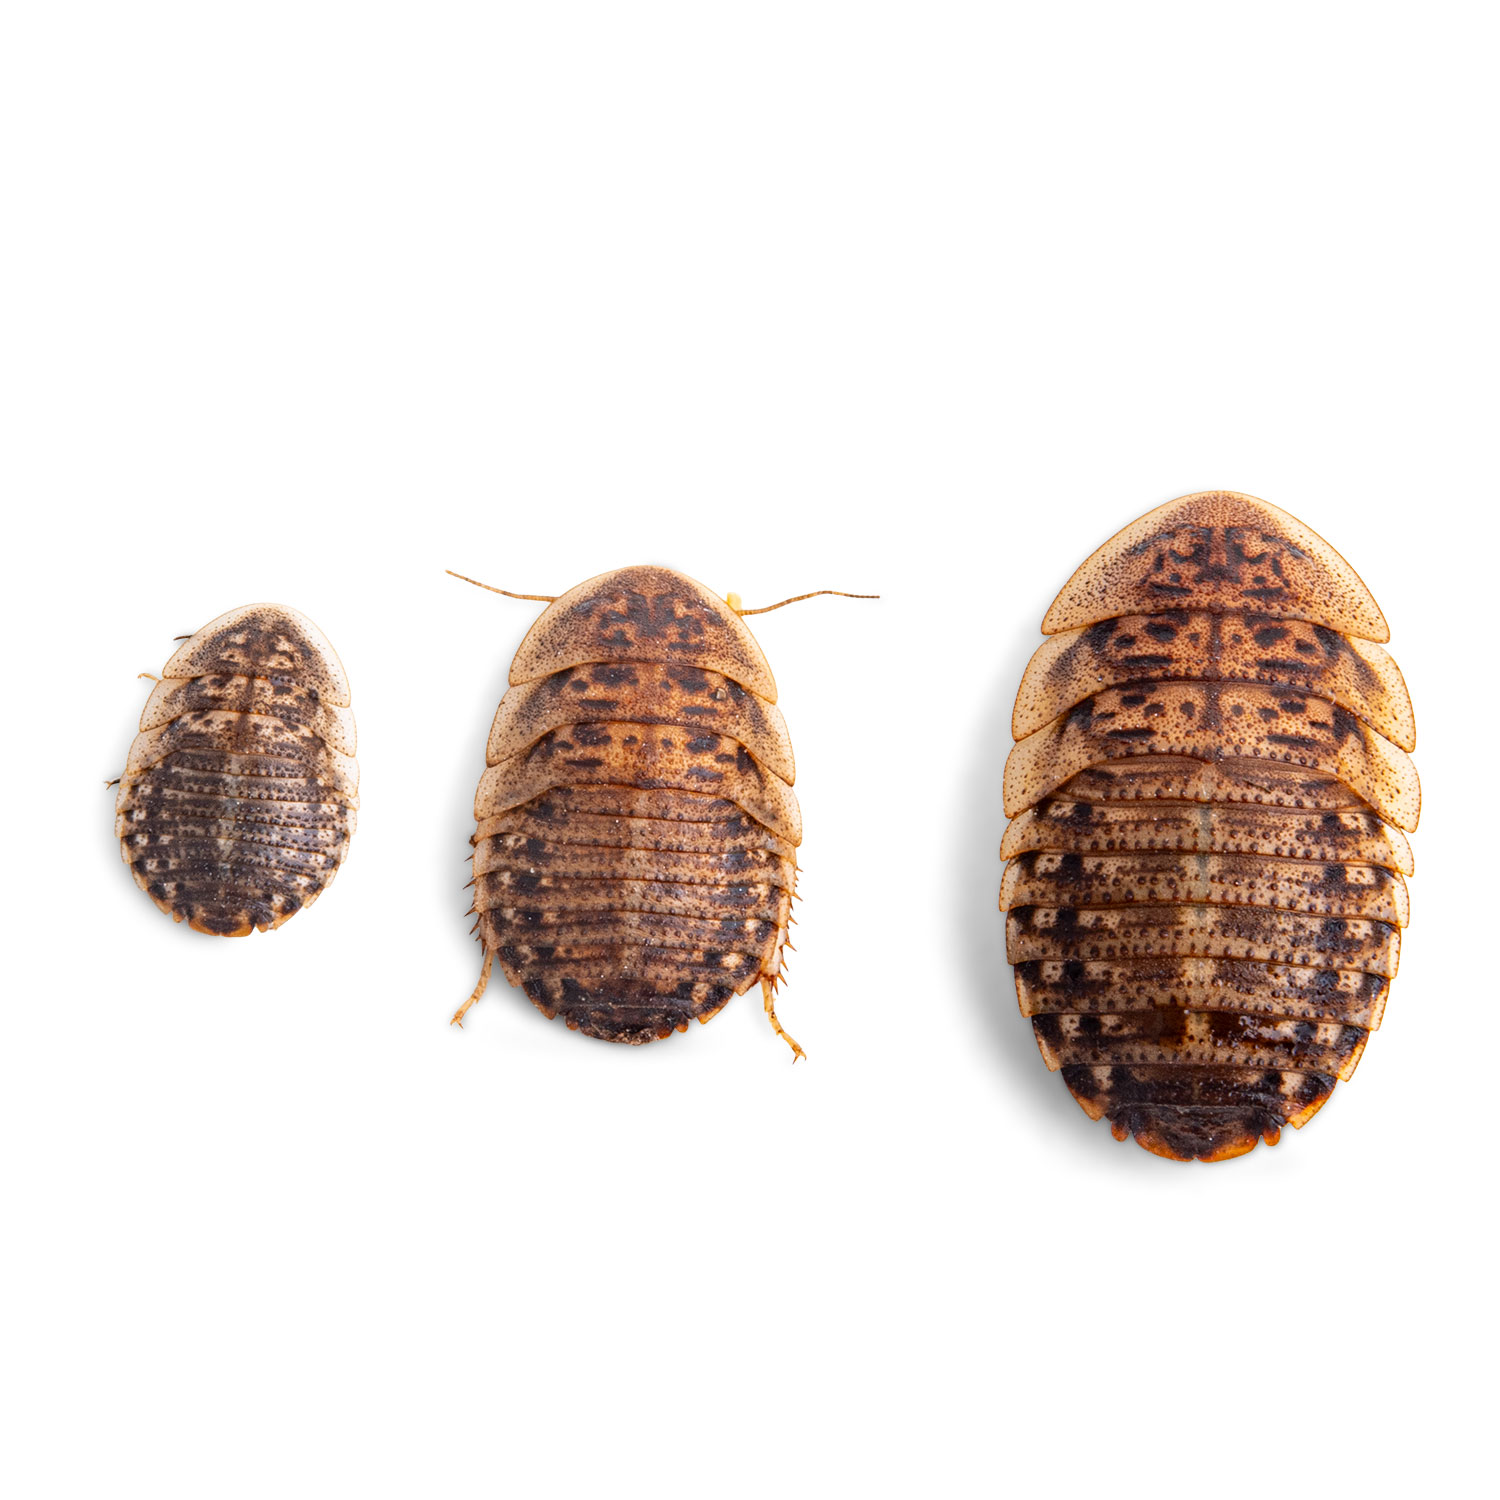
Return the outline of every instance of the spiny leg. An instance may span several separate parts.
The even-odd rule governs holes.
[[[458,1024],[462,1029],[462,1018],[473,1005],[480,999],[486,988],[489,980],[494,954],[493,950],[487,949],[485,955],[480,978],[472,994],[454,1014],[449,1024]]]
[[[806,1054],[797,1042],[784,1030],[775,1013],[773,982],[767,978],[761,978],[761,987],[763,992],[765,1012],[775,1032],[785,1040],[794,1052],[794,1061],[799,1058],[805,1060]]]

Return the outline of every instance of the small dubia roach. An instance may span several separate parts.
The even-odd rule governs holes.
[[[591,1037],[639,1046],[710,1019],[733,997],[759,984],[770,1025],[802,1056],[775,1016],[774,995],[781,976],[802,834],[792,749],[769,664],[740,615],[754,613],[670,568],[637,565],[596,576],[559,597],[516,595],[549,603],[520,644],[491,731],[475,804],[472,908],[485,957],[476,991],[451,1019],[458,1023],[484,991],[494,961],[545,1015]]]
[[[146,703],[117,793],[116,831],[133,878],[162,910],[202,933],[234,937],[275,928],[318,898],[345,857],[356,822],[358,776],[355,729],[346,674],[330,643],[308,618],[283,606],[254,603],[225,613],[185,640],[167,663]]]
[[[1335,549],[1285,512],[1245,494],[1205,491],[1156,508],[1113,537],[1081,566],[1051,606],[1017,696],[1004,781],[1007,938],[1020,1004],[1044,1056],[1091,1118],[1108,1117],[1114,1134],[1170,1159],[1226,1160],[1305,1123],[1353,1071],[1384,1009],[1409,911],[1406,884],[1420,803],[1413,710],[1401,673],[1383,647],[1389,628],[1369,590]]]

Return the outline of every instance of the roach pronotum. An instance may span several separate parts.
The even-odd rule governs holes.
[[[708,1020],[732,998],[759,982],[769,1022],[800,1058],[802,1050],[780,1025],[773,1006],[791,914],[802,829],[791,746],[769,665],[740,616],[755,613],[664,566],[634,566],[599,575],[558,597],[522,595],[549,603],[517,650],[493,724],[475,805],[472,908],[485,957],[478,987],[452,1019],[458,1023],[484,991],[494,959],[545,1015],[591,1037],[638,1046]]]
[[[133,877],[163,911],[203,933],[236,937],[277,927],[316,899],[334,876],[348,849],[356,821],[358,776],[355,729],[345,671],[325,637],[305,616],[282,606],[255,603],[224,613],[187,639],[168,661],[144,708],[117,795],[116,831]]]
[[[1119,533],[1085,561],[1052,604],[1017,696],[1004,784],[1006,868],[1001,896],[1019,1000],[1044,1056],[1091,1118],[1108,1117],[1114,1134],[1170,1159],[1226,1160],[1307,1121],[1352,1071],[1382,1014],[1409,911],[1405,882],[1420,805],[1412,706],[1399,669],[1381,645],[1390,635],[1380,608],[1351,566],[1322,539],[1282,510],[1240,493],[1206,491],[1156,508]]]

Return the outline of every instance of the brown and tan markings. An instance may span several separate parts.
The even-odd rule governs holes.
[[[116,796],[116,831],[134,879],[164,912],[206,934],[235,937],[275,928],[318,898],[344,859],[356,822],[358,777],[355,728],[344,669],[325,637],[305,616],[283,606],[256,604],[229,611],[202,628],[174,652],[146,703]]]
[[[599,575],[556,599],[522,594],[548,603],[517,651],[491,731],[475,804],[472,910],[485,955],[479,985],[453,1018],[457,1024],[486,988],[493,961],[546,1014],[589,1036],[629,1044],[644,1044],[710,1019],[734,996],[760,984],[766,1015],[799,1057],[804,1054],[777,1021],[773,997],[783,973],[802,831],[792,749],[769,665],[740,616],[753,613],[670,568],[639,566]]]
[[[1383,615],[1356,573],[1326,542],[1277,507],[1233,492],[1203,492],[1157,508],[1111,539],[1081,566],[1053,603],[1017,696],[1005,782],[1002,906],[1019,999],[1048,1067],[1058,1070],[1086,1113],[1158,1154],[1177,1159],[1225,1160],[1306,1121],[1353,1070],[1382,1015],[1409,913],[1410,831],[1420,813],[1413,710],[1398,667],[1380,644],[1390,636]]]

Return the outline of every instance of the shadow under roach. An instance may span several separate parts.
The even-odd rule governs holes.
[[[1106,1120],[1090,1121],[1058,1074],[1046,1069],[1028,1020],[1020,1014],[1011,967],[1006,958],[1005,919],[997,907],[1003,868],[998,849],[1007,823],[1003,806],[1003,766],[1012,741],[1010,729],[1012,710],[1022,673],[1041,637],[1018,632],[992,678],[970,754],[960,776],[957,819],[948,836],[950,882],[946,902],[954,950],[959,954],[968,1003],[977,1009],[980,1029],[997,1067],[997,1086],[1015,1094],[1044,1130],[1066,1149],[1114,1171],[1146,1172],[1181,1171],[1198,1164],[1168,1161],[1143,1150],[1133,1141],[1115,1142]]]

